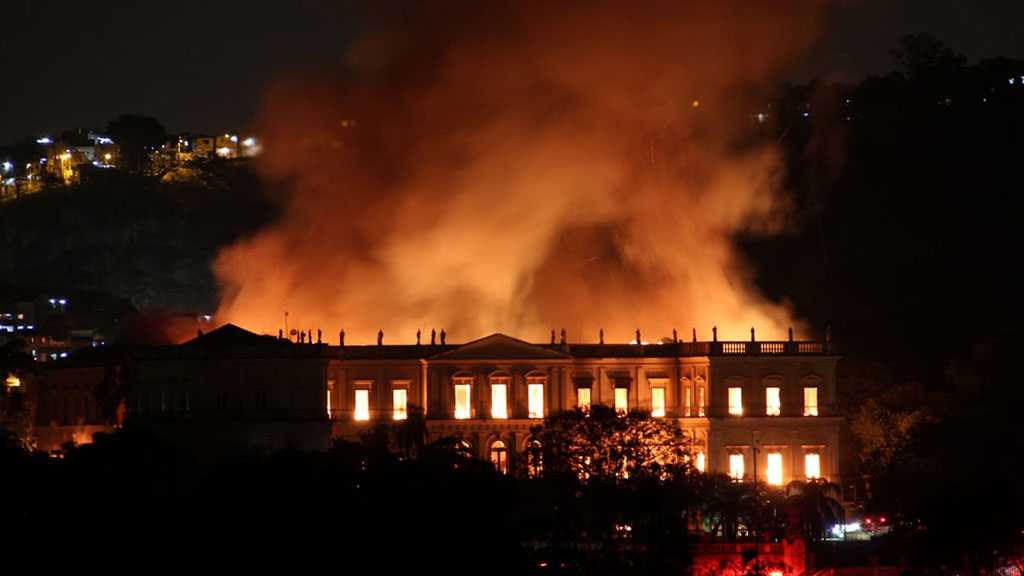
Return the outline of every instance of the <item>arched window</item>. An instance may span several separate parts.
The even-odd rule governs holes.
[[[508,450],[506,444],[500,440],[496,440],[490,445],[489,455],[489,459],[499,473],[506,474],[508,473]]]
[[[543,470],[542,455],[542,444],[537,440],[531,440],[527,442],[526,451],[527,475],[531,478],[536,478],[540,476]]]

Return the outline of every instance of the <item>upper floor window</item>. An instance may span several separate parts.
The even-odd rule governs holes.
[[[766,387],[766,415],[771,416],[779,416],[781,412],[781,408],[780,387]]]
[[[804,416],[818,416],[819,412],[818,401],[818,387],[804,387],[804,410],[803,412]]]
[[[652,406],[651,417],[664,417],[666,414],[665,387],[656,387],[651,389]]]
[[[544,418],[544,378],[528,378],[528,414],[529,418]]]
[[[767,464],[766,479],[768,484],[778,486],[783,484],[783,457],[782,452],[772,451],[767,454]]]
[[[739,416],[743,414],[742,392],[742,387],[728,387],[728,413],[731,415]]]
[[[585,411],[590,409],[591,404],[591,387],[577,387],[577,407]]]
[[[358,421],[364,421],[369,420],[369,389],[355,389],[354,419]]]
[[[806,478],[811,479],[821,478],[821,461],[820,454],[816,452],[810,452],[805,454],[804,462]]]
[[[735,452],[729,454],[729,476],[734,480],[742,480],[745,472],[744,467],[744,455],[741,453]]]
[[[692,396],[693,398],[692,388],[690,385],[688,380],[684,380],[683,388],[684,402],[684,417],[690,417],[692,413]]]
[[[508,380],[503,378],[501,379],[491,379],[491,417],[497,419],[508,419],[507,399]]]
[[[624,387],[616,387],[614,390],[614,405],[616,413],[622,415],[626,414],[628,410],[628,388]]]
[[[705,417],[706,397],[706,389],[701,379],[697,379],[697,413],[698,417]]]
[[[407,388],[395,388],[393,391],[393,420],[403,420],[407,419]]]
[[[328,419],[332,419],[333,401],[333,392],[335,387],[336,381],[332,379],[327,381],[326,394],[326,414]]]
[[[459,419],[467,419],[471,417],[471,379],[461,378],[455,379],[454,388],[454,398],[455,402],[454,409],[454,418]]]

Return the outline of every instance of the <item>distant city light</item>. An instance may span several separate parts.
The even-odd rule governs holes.
[[[237,143],[238,141],[238,136],[234,135],[233,134],[230,138],[230,139],[233,143]]]
[[[39,144],[52,144],[53,140],[48,137],[43,137],[38,139],[35,141]]]
[[[114,142],[113,140],[107,137],[100,136],[96,138],[96,142],[99,144],[113,144]]]
[[[249,137],[242,141],[243,146],[250,147],[254,146],[256,143],[256,141],[254,137]]]
[[[5,160],[2,164],[2,168],[4,172],[8,172],[13,168],[13,164]]]

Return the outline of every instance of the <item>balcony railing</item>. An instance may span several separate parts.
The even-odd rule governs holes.
[[[730,356],[813,355],[823,355],[832,354],[832,343],[823,341],[714,341],[710,342],[696,342],[682,343],[682,351],[684,355],[723,355]]]

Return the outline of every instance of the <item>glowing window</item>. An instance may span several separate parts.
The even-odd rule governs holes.
[[[527,451],[526,455],[527,463],[527,473],[529,477],[534,478],[539,477],[543,469],[542,464],[542,446],[540,442],[536,440],[530,440],[527,445]]]
[[[804,387],[804,416],[818,416],[818,387]]]
[[[457,419],[467,419],[471,417],[471,407],[470,403],[471,397],[471,385],[468,383],[459,383],[454,386],[455,392],[455,402],[454,417]]]
[[[816,453],[805,453],[805,476],[809,479],[821,478],[821,467],[820,454]]]
[[[767,455],[767,464],[766,479],[768,484],[777,486],[783,484],[783,455],[779,452],[769,452]]]
[[[588,410],[591,405],[591,388],[587,387],[581,387],[577,389],[577,406],[584,410]]]
[[[766,387],[766,414],[769,416],[778,416],[781,412],[780,388],[776,387]]]
[[[507,404],[507,384],[503,383],[492,382],[491,387],[491,417],[497,419],[508,419]]]
[[[728,413],[731,415],[739,416],[743,414],[742,396],[742,388],[738,387],[730,387],[728,390]]]
[[[702,473],[705,472],[706,466],[706,459],[704,451],[699,451],[696,456],[696,467],[698,471]]]
[[[528,414],[529,418],[544,418],[544,385],[541,383],[530,383],[528,386]]]
[[[665,404],[665,388],[661,387],[651,388],[652,400],[652,409],[651,413],[652,417],[664,417],[666,413]]]
[[[403,388],[397,388],[393,390],[393,420],[403,420],[407,419],[407,390]]]
[[[614,391],[614,404],[616,413],[621,414],[626,414],[628,410],[628,389],[623,387],[617,387]]]
[[[326,412],[328,419],[331,419],[333,415],[333,394],[336,384],[336,380],[332,379],[328,379],[326,389]]]
[[[357,389],[355,392],[355,400],[354,419],[358,421],[364,421],[369,420],[369,389]]]
[[[704,386],[700,386],[698,389],[698,417],[705,417],[706,395]]]
[[[489,456],[491,462],[499,473],[507,474],[508,470],[508,451],[504,442],[497,440],[491,444]]]
[[[744,457],[742,453],[731,453],[729,456],[729,476],[735,480],[741,480],[744,476]]]
[[[690,417],[692,412],[691,410],[692,400],[692,387],[687,385],[684,388],[684,414],[686,417]]]

